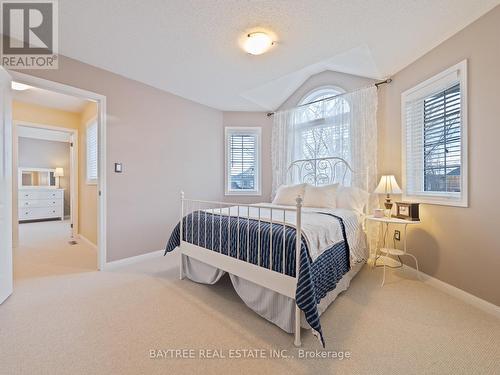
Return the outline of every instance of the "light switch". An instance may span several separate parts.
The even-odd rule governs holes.
[[[114,165],[114,169],[115,173],[122,173],[123,171],[122,163],[115,163]]]

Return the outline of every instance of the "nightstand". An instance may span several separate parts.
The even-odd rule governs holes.
[[[389,217],[376,218],[372,215],[365,218],[368,220],[380,223],[379,230],[379,234],[373,267],[384,267],[383,274],[382,286],[384,285],[385,281],[386,268],[399,268],[403,266],[401,259],[401,256],[410,256],[415,260],[417,272],[419,276],[418,260],[415,256],[407,252],[407,229],[408,225],[413,225],[420,224],[420,221],[413,221]],[[390,224],[403,226],[403,249],[397,249],[387,245],[387,237]],[[397,257],[399,262],[399,266],[389,266],[386,264],[387,258],[393,259]],[[383,265],[377,265],[377,261],[380,257],[384,259]]]

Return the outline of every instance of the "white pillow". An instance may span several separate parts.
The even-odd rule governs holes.
[[[309,184],[307,184],[305,189],[305,193],[303,205],[306,207],[327,208],[333,208],[333,209],[337,207],[337,190],[340,184],[333,184],[321,186],[317,187]]]
[[[367,205],[369,197],[369,193],[361,189],[354,187],[348,187],[340,185],[337,191],[337,208],[341,208],[354,210],[360,213],[363,213],[363,208]]]
[[[305,188],[306,184],[298,184],[296,185],[281,185],[278,189],[275,197],[272,203],[279,205],[296,205],[296,198],[299,196],[304,197],[305,193]]]

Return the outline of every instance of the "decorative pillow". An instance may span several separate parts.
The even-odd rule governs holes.
[[[327,208],[333,208],[333,209],[337,207],[337,190],[340,184],[333,184],[321,186],[317,187],[309,184],[307,184],[305,188],[305,193],[303,205],[306,207]]]
[[[354,187],[347,187],[340,185],[337,191],[337,208],[341,208],[354,210],[362,214],[364,207],[368,204],[369,194],[365,191],[361,189]]]
[[[306,184],[298,184],[296,185],[281,185],[278,189],[275,197],[272,203],[279,205],[296,205],[296,199],[299,195],[304,199],[305,192],[305,188]]]

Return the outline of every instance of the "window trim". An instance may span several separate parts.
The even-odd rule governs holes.
[[[332,90],[330,91],[335,91],[338,93],[335,95],[341,95],[346,93],[346,90],[339,86],[333,85],[324,85],[315,88],[309,91],[304,95],[301,98],[298,102],[297,105],[306,105],[317,100],[308,100],[306,103],[306,99],[307,99],[311,96],[317,92]]]
[[[315,88],[307,92],[300,100],[297,104],[300,107],[306,106],[317,101],[319,99],[309,100],[305,101],[310,97],[319,92],[334,91],[337,93],[330,96],[339,96],[347,93],[346,90],[339,86],[331,85],[324,85]],[[318,119],[309,120],[305,122],[297,123],[297,126],[302,127],[311,127],[325,125],[329,123],[324,118],[316,118]],[[351,107],[349,100],[343,98],[349,106],[349,111]]]
[[[469,182],[468,173],[468,118],[467,60],[464,60],[457,64],[405,91],[401,95],[401,120],[402,130],[401,134],[402,168],[402,182],[403,192],[402,197],[403,201],[438,205],[462,207],[468,207],[468,186]],[[406,155],[407,151],[406,136],[407,131],[406,120],[406,105],[409,97],[416,95],[420,91],[427,90],[441,80],[456,72],[460,83],[461,105],[461,191],[459,194],[452,192],[423,192],[413,195],[407,193],[407,162]]]
[[[87,185],[97,185],[99,181],[99,126],[98,122],[97,117],[91,119],[86,123],[85,140],[85,179]],[[96,162],[97,166],[97,175],[98,175],[96,179],[89,179],[88,176],[88,131],[89,127],[94,124],[96,125],[97,139],[97,143],[96,147],[97,153],[97,158]]]
[[[261,196],[262,192],[261,183],[262,179],[261,156],[261,149],[262,127],[248,127],[242,126],[238,127],[226,126],[224,131],[225,143],[224,161],[225,177],[224,183],[226,196]],[[239,191],[230,189],[229,186],[229,176],[230,174],[229,157],[230,152],[229,147],[229,135],[235,132],[238,132],[255,135],[256,137],[256,165],[257,171],[255,175],[256,179],[256,189],[252,190]]]

